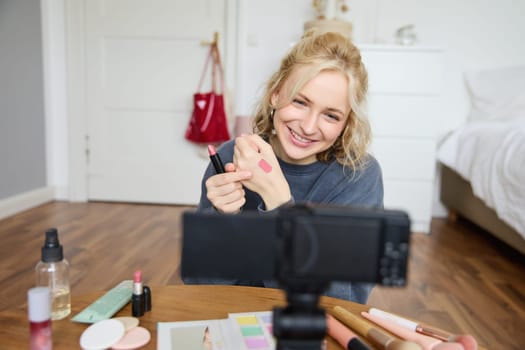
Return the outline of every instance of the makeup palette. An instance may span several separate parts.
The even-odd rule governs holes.
[[[272,334],[272,311],[265,311],[263,312],[237,313],[230,313],[226,319],[193,321],[173,322],[161,322],[157,323],[157,350],[163,350],[183,349],[188,350],[273,350],[277,347]]]

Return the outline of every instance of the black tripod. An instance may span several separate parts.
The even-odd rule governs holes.
[[[273,333],[277,340],[277,350],[320,350],[326,333],[326,320],[325,311],[318,306],[320,295],[327,289],[328,284],[312,284],[296,281],[292,282],[288,281],[285,286],[288,304],[285,308],[275,308],[273,311]]]

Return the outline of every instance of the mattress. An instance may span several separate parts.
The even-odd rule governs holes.
[[[498,217],[525,238],[525,117],[506,121],[479,121],[469,122],[451,133],[444,141],[438,149],[438,160],[452,169],[471,184],[474,195],[481,199],[487,206],[495,211]]]

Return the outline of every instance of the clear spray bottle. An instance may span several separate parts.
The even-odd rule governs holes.
[[[62,319],[69,315],[71,311],[69,276],[69,264],[63,256],[63,248],[60,244],[58,238],[58,233],[56,228],[51,228],[46,231],[44,244],[41,251],[41,260],[36,266],[36,285],[39,286],[49,287],[51,295],[51,320],[57,320]]]

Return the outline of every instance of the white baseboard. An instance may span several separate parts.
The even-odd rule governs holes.
[[[69,191],[68,187],[60,186],[55,186],[54,189],[54,199],[60,201],[69,201]]]
[[[42,204],[50,201],[54,200],[55,196],[55,189],[52,187],[45,187],[34,190],[26,192],[10,197],[4,199],[0,199],[0,220],[7,217]]]

